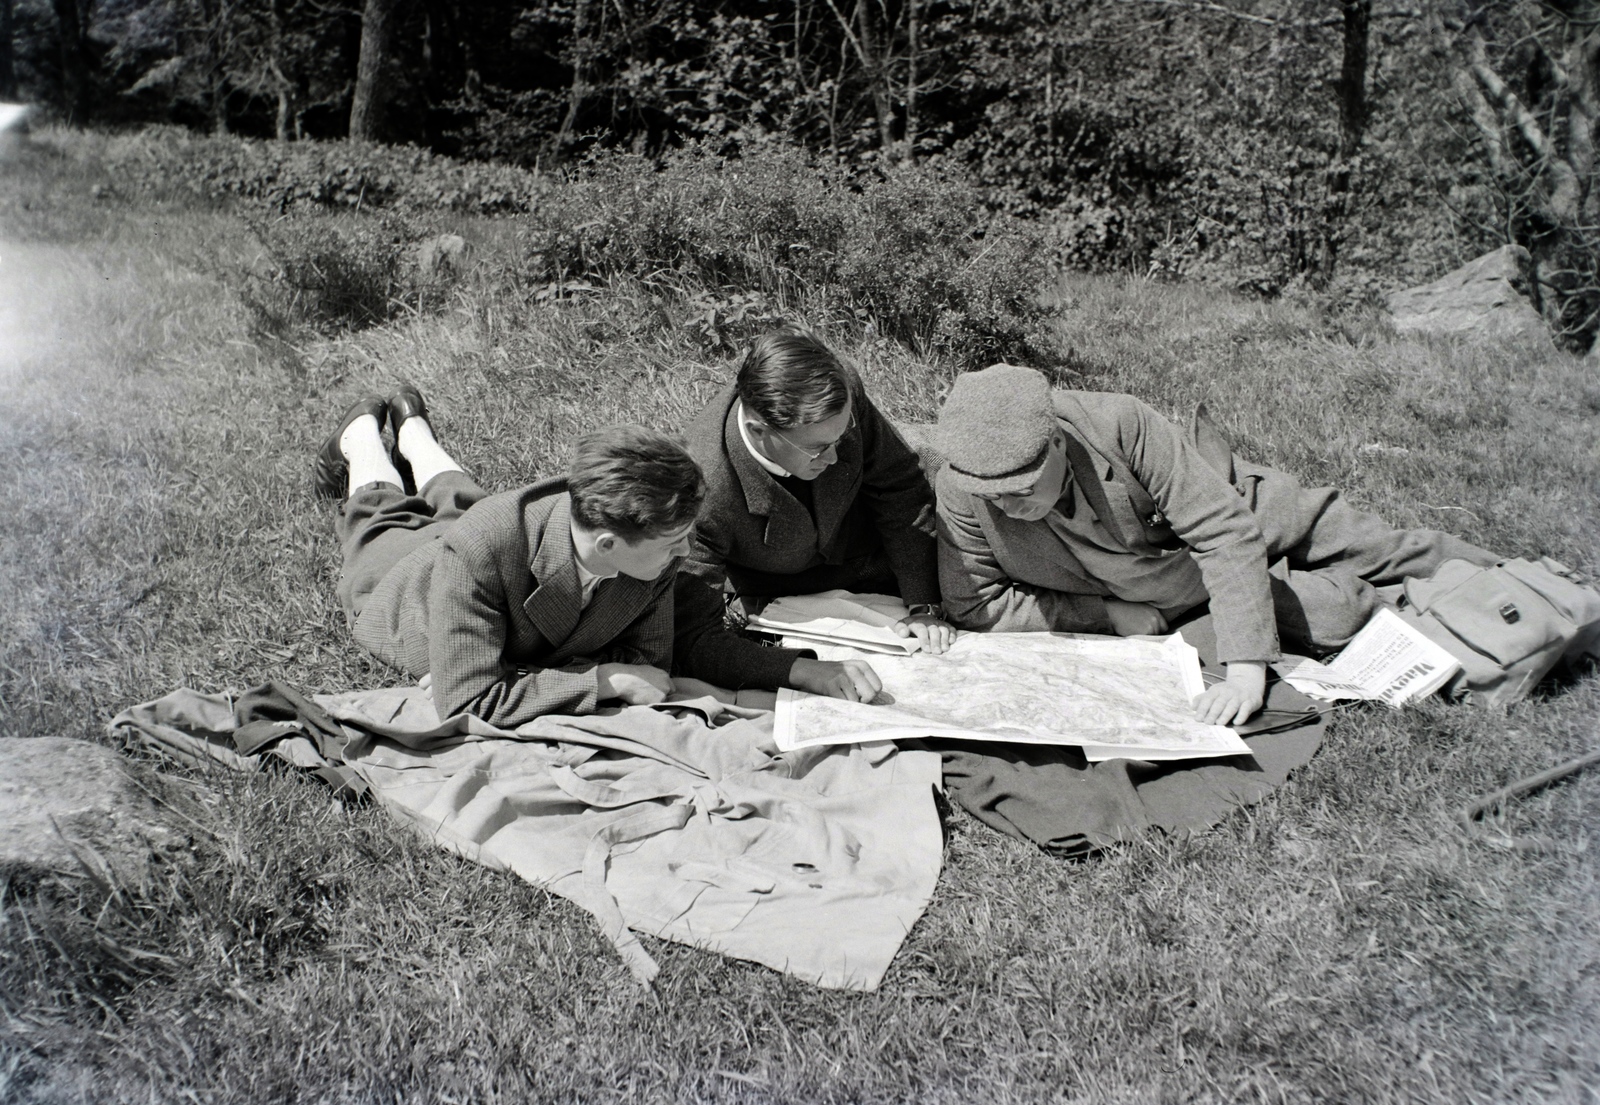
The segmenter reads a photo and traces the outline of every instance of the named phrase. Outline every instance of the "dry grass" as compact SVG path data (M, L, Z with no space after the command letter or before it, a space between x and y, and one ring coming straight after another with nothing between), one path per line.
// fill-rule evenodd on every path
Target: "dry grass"
M1458 829L1453 813L1475 796L1594 745L1600 681L1590 678L1498 714L1443 706L1340 714L1320 755L1275 796L1194 840L1151 839L1082 863L1060 862L952 812L944 878L878 993L825 993L761 968L651 941L663 969L655 994L640 994L583 913L560 899L432 849L371 807L336 805L320 785L289 774L192 773L129 754L165 777L191 819L194 848L120 899L13 878L0 889L0 1101L78 1101L1409 1102L1596 1101L1600 1057L1600 775L1584 776L1516 805L1479 840ZM208 692L277 678L315 692L391 680L351 644L335 603L331 508L310 497L308 457L344 404L363 391L414 378L436 407L441 435L493 487L557 470L575 430L622 419L678 426L727 374L726 352L700 345L683 324L693 308L627 290L550 304L497 277L497 255L516 248L516 223L456 222L478 244L479 270L433 309L345 337L266 340L229 282L253 250L237 213L92 197L93 171L36 153L0 165L0 492L13 507L0 536L0 730L99 739L112 712L185 684ZM1063 338L1080 387L1132 390L1176 414L1202 396L1257 457L1333 482L1400 522L1436 524L1512 552L1542 550L1599 570L1600 400L1591 374L1567 357L1396 341L1370 322L1331 324L1307 306L1251 304L1200 289L1071 280ZM893 413L926 419L950 370L846 329L831 329ZM1554 842L1540 853L1510 846L1534 833ZM817 324L846 313L817 303Z

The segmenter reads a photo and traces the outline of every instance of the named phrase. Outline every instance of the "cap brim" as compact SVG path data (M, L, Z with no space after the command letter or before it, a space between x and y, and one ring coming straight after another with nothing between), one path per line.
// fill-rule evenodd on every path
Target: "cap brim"
M1049 459L1048 442L1036 461L1023 468L991 476L982 476L966 472L950 463L950 479L959 488L969 493L985 495L999 495L1014 494L1034 488Z

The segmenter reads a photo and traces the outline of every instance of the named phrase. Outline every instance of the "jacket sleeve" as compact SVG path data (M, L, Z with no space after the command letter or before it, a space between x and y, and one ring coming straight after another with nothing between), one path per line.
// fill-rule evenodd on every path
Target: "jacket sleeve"
M1281 656L1268 574L1267 546L1253 513L1231 484L1207 462L1176 424L1131 395L1117 406L1116 443L1134 477L1147 490L1179 538L1191 549L1209 596L1220 661L1273 661Z
M940 602L940 589L932 491L915 452L887 419L859 389L855 399L863 449L863 480L860 494L868 503L887 558L901 589L901 598L909 605Z
M808 650L766 647L724 626L723 590L727 549L714 519L703 515L689 555L677 574L674 591L676 626L674 652L677 666L673 673L697 678L730 690L751 688L769 690L789 685L788 676L796 659L816 655Z
M957 627L974 630L1113 633L1103 598L1097 595L1073 594L1014 581L1002 567L972 507L971 497L955 488L940 487L938 503L938 566L946 613Z
M468 712L497 727L510 729L544 714L588 714L596 709L599 679L592 661L561 669L533 669L520 672L505 663L504 654L509 628L508 602L495 566L482 549L452 533L441 540L429 591L429 652L433 702L441 719Z

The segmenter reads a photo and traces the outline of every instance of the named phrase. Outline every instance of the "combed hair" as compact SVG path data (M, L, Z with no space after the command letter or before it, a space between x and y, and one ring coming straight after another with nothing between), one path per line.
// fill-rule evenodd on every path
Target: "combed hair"
M736 380L738 396L748 410L769 425L781 430L826 420L845 409L850 399L852 374L820 340L802 331L776 331L758 337L744 355Z
M592 531L608 530L630 542L659 537L687 525L696 518L705 494L705 482L699 467L678 439L638 425L617 425L584 435L575 444L568 475L573 517L580 526Z

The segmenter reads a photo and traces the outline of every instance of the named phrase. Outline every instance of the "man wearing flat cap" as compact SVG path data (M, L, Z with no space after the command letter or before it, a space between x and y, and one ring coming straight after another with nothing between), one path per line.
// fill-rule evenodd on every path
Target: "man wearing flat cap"
M1169 622L1209 601L1226 678L1196 701L1196 717L1203 722L1241 724L1263 704L1266 663L1280 658L1280 634L1298 649L1321 653L1343 646L1366 622L1378 605L1375 587L1430 574L1447 558L1492 566L1496 556L1440 531L1396 529L1374 515L1356 511L1333 488L1302 488L1294 477L1235 456L1201 409L1187 432L1129 394L1052 391L1041 372L1016 366L998 365L958 377L941 409L936 442L947 463L937 477L940 582L947 618L964 629L1134 634L1167 632Z

